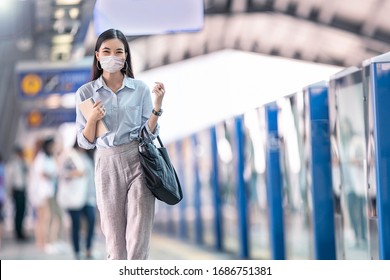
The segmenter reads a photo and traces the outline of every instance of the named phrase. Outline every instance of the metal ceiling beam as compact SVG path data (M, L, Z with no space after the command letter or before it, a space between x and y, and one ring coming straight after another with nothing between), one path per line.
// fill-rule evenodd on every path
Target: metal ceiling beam
M355 34L356 35L369 39L373 39L382 41L386 43L390 43L390 30L375 30L375 21L374 19L377 11L381 10L384 6L386 1L379 0L374 4L372 6L373 11L370 19L363 19L359 22L353 22L337 15L337 6L338 1L334 0L328 0L323 2L320 6L314 5L315 1L310 1L314 4L310 8L306 2L302 0L298 1L286 0L230 0L219 0L217 5L214 1L210 0L205 2L205 11L206 15L219 14L233 14L237 13L235 7L242 7L238 11L240 13L252 13L265 12L279 14L283 14L292 17L312 22ZM302 13L299 8L300 5L305 5L305 9L311 9L310 12ZM245 10L241 9L246 6Z

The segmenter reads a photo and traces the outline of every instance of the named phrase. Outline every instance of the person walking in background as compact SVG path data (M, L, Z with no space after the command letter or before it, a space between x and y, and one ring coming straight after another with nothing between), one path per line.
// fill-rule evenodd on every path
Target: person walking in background
M87 197L85 205L83 209L83 213L87 221L86 244L86 253L85 255L86 259L93 259L93 252L92 250L95 231L96 219L96 190L94 178L94 153L91 153L92 150L87 151L81 148L77 144L77 150L80 151L86 167L85 171L87 179Z
M140 162L138 148L138 141L140 130L146 133L154 140L159 133L158 118L162 113L162 103L165 92L164 85L157 82L153 89L155 96L153 107L150 90L145 83L134 78L129 46L125 36L120 30L110 29L101 34L98 38L95 47L95 54L92 68L93 76L92 81L80 87L76 93L76 123L78 144L85 149L97 148L95 164L95 179L97 204L100 214L102 231L106 239L107 259L147 259L149 254L149 246L154 217L155 197L146 186L143 172ZM83 116L79 107L80 103L91 97L95 100L92 112L87 119ZM106 134L96 138L97 122L103 118L109 130Z
M81 259L80 252L81 219L85 216L87 224L85 243L86 250L85 259L93 259L92 246L94 234L95 223L96 201L94 178L94 170L93 159L89 156L85 150L80 148L76 141L72 149L64 151L61 161L60 177L59 181L58 202L69 214L71 219L71 228L72 246L75 259Z
M24 157L22 148L18 146L15 146L13 154L10 160L6 166L6 181L7 189L12 197L13 198L14 212L14 225L15 237L18 240L22 241L26 239L26 236L24 227L24 223L26 208L26 194L28 171L28 166L26 161Z
M37 247L41 250L48 250L49 240L50 226L51 212L49 199L53 199L55 192L55 187L57 175L57 165L53 155L54 153L54 138L48 138L42 142L41 147L37 147L38 149L36 156L33 160L30 172L30 181L28 187L28 198L35 212L35 238Z

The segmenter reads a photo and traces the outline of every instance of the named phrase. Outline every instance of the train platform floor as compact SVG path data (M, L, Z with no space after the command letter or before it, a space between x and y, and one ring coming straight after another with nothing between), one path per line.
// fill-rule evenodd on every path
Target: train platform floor
M211 249L184 241L172 238L159 234L153 234L151 242L151 247L149 259L152 260L217 260L234 259L234 255L214 251ZM43 251L38 249L33 238L30 238L26 241L17 241L13 238L6 235L3 239L0 249L0 260L74 260L74 256L72 250L70 242L68 241L59 242L49 246ZM93 259L98 260L105 260L106 258L104 237L100 234L96 234L93 247ZM80 259L86 259L82 255Z

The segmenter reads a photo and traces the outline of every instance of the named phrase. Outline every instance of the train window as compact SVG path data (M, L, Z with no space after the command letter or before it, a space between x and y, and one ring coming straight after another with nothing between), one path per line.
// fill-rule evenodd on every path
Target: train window
M365 129L363 97L363 88L361 80L361 70L336 81L334 91L336 95L337 120L337 135L336 139L339 156L341 186L340 199L341 214L344 221L343 226L343 230L341 243L345 251L343 256L347 259L368 259L368 244L367 205L364 164L366 157L366 150Z
M307 104L305 107L303 91L281 98L278 102L279 111L278 116L278 128L281 141L280 157L283 187L283 204L285 223L286 257L289 259L312 259L312 249L311 236L313 235L311 223L311 206L309 192L308 176L309 172L306 162L309 162L307 145L308 147L305 125L305 110L308 110Z
M244 176L247 188L248 198L249 223L250 253L252 259L270 259L269 232L269 225L267 211L266 188L265 178L266 174L265 142L266 136L265 115L264 108L248 111L244 116L244 123L245 153L244 157L245 159Z

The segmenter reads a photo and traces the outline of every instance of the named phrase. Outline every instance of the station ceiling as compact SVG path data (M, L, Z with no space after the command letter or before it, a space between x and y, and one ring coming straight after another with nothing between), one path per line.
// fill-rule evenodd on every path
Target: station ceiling
M390 50L390 22L388 18L390 11L390 0L204 0L205 19L203 28L199 32L162 35L128 37L133 56L137 62L135 73L205 54L226 49L233 49L322 63L345 67L352 66L360 66L362 61ZM96 38L93 21L93 10L96 0L0 0L0 135L13 134L7 127L17 110L16 91L14 69L15 64L19 61L32 60L45 62L50 61L73 61L92 54ZM0 138L1 147L5 144L4 139Z
M204 28L200 32L134 37L129 37L132 46L144 59L141 68L147 69L223 49L235 49L342 66L358 66L363 60L390 50L390 22L387 17L390 12L390 0L345 0L341 1L331 0L204 0L205 16ZM93 26L93 10L96 0L1 0L12 4L12 12L0 17L0 51L13 50L17 58L58 61L66 61L93 54L93 48L96 38Z

